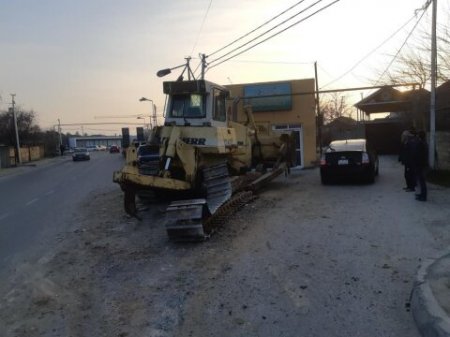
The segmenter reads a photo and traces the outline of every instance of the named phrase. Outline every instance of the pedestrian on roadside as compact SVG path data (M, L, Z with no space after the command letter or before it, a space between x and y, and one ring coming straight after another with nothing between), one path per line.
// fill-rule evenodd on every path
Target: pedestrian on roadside
M411 151L410 142L415 135L415 130L413 126L408 130L404 130L401 136L401 143L400 147L399 160L404 166L404 176L406 185L403 189L408 192L412 192L415 191L416 184L416 180L411 163L412 163L412 155Z
M423 131L419 131L416 136L412 139L411 143L412 155L412 167L416 181L420 188L420 193L416 195L416 200L421 201L427 201L427 188L425 176L428 165L428 148L426 140L426 133Z
M60 144L60 153L62 157L64 154L65 146L62 144Z

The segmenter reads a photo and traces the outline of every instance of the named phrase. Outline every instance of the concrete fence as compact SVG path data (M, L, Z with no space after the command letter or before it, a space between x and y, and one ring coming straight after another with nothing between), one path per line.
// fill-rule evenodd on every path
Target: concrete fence
M450 170L450 132L446 131L436 131L436 141L437 163L437 168L441 170Z

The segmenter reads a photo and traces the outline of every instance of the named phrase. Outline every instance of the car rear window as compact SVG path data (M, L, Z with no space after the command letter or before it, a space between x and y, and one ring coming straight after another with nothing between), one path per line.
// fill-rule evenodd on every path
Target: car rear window
M365 151L365 141L359 140L350 140L346 141L335 141L331 142L327 150L327 152L333 152L354 151Z

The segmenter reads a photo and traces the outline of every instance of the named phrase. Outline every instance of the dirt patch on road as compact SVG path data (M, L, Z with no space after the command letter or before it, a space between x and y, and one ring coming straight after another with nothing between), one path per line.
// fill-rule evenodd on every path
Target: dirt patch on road
M209 241L199 244L173 244L167 238L164 226L165 203L140 203L139 208L142 219L138 220L125 215L122 209L122 192L115 191L91 196L82 207L83 211L75 220L77 226L70 232L60 234L55 240L56 244L52 252L39 259L37 263L24 263L16 269L10 279L2 284L3 302L0 307L1 330L9 336L172 336L173 329L183 321L183 305L190 297L200 295L205 284L227 270L227 264L217 262L230 245L230 239L236 236L239 231L245 230L246 217L250 215L245 210L234 216L234 222L224 231L219 230L214 237L214 242ZM257 202L248 207L254 212Z

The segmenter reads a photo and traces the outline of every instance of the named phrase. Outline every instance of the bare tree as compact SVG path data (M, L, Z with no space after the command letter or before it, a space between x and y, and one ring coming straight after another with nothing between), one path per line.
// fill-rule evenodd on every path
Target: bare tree
M348 106L346 102L346 96L342 95L338 92L327 94L321 97L320 110L323 117L324 123L326 124L340 117L350 117L352 113L352 107Z
M439 27L439 31L437 40L438 48L437 52L438 70L438 81L447 81L450 77L450 30L448 26L443 27Z
M407 83L419 83L420 87L424 87L430 79L430 71L431 67L429 62L425 59L423 54L416 52L412 51L408 53L401 54L397 57L397 61L395 66L392 70L387 70L383 75L382 81L386 83L394 84Z
M40 128L35 123L35 113L32 111L22 111L19 109L17 109L17 123L18 131L21 142L26 143L32 143L38 141L38 135L40 132ZM16 141L15 138L15 132L14 117L12 111L5 111L0 113L0 143L7 145L14 145Z
M378 78L375 83L395 84L402 83L419 83L422 88L426 86L430 81L431 65L431 32L422 30L416 40L406 45L410 48L403 50L397 55L392 55L393 61L385 71L379 73ZM442 83L446 81L450 78L450 31L449 26L442 25L438 27L437 38L437 44L438 48L437 53L437 82Z

